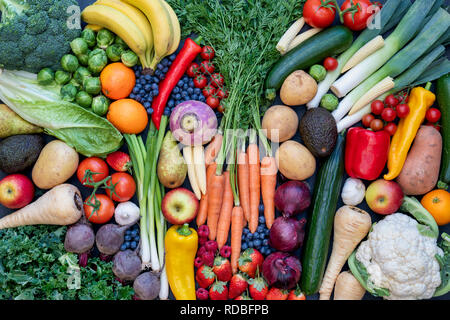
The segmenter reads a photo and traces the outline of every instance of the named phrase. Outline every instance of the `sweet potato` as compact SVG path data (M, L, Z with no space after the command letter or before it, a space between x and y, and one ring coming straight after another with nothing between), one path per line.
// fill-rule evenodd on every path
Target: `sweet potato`
M430 191L435 187L438 180L442 149L442 137L438 130L430 126L421 126L417 134L401 172L397 179L397 181L406 195L423 195Z

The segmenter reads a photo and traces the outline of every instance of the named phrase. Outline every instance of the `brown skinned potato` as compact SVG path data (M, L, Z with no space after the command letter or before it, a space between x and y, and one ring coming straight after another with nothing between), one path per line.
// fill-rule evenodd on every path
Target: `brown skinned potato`
M280 97L282 101L285 105L292 106L304 105L312 100L315 96L317 92L318 88L317 82L307 73L301 70L295 71L287 77L282 86L280 92Z
M292 140L290 140L283 143L277 151L275 157L279 170L283 175L285 177L290 180L300 180L298 181L306 180L314 174L316 167L316 161L314 157L311 153L306 147L299 143Z
M262 129L267 130L266 135L268 139L274 142L283 142L292 138L296 133L299 124L299 120L297 115L295 111L291 108L286 106L280 105L276 105L269 108L265 113L262 122Z

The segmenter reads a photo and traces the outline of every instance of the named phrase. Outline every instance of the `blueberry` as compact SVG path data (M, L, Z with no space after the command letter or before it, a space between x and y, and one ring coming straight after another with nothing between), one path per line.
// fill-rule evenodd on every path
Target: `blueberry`
M169 60L166 58L162 60L161 63L164 67L167 67L169 64Z
M259 239L260 239L262 240L266 238L266 234L263 232L262 231L259 235Z
M190 88L194 88L195 86L193 81L189 81L188 87L189 86Z
M260 247L262 243L263 242L259 239L257 239L253 241L255 246L258 247Z
M169 56L169 59L172 61L174 61L176 57L176 54L173 54Z
M264 231L264 226L263 225L259 225L257 228L257 232L260 233ZM260 223L262 223L261 220Z
M189 77L186 75L185 74L182 78L182 79L184 83L188 83L189 81Z
M246 235L244 234L242 234L241 240L244 241L246 240Z
M183 88L185 90L187 90L189 87L187 83L184 83Z
M201 89L197 88L195 88L194 91L195 94L199 95L203 94L202 93Z
M157 69L154 73L154 76L158 77L160 77L158 76L162 74L161 70Z
M206 100L206 99L202 94L199 98L200 103L201 102L205 102Z
M264 239L262 242L263 246L268 246L269 244L269 240L268 239Z
M176 94L180 92L180 88L179 87L175 87L173 90L173 93Z
M187 88L186 90L188 93L188 94L192 95L194 92L193 88L189 88L191 87Z
M140 241L140 236L138 235L137 234L134 238L135 241L138 242Z
M251 248L255 247L254 246L254 242L250 240L249 242L248 240L248 246Z
M165 66L161 63L157 65L157 69L162 70L164 67Z
M147 102L144 103L144 107L147 109L151 108L151 103L147 101Z
M144 96L146 95L146 93L145 89L141 89L139 92L139 95Z
M259 212L262 213L264 212L264 206L265 205L261 204L259 206Z
M180 100L182 96L182 95L178 93L178 94L175 95L175 99L178 100Z
M247 237L247 240L252 240L253 238L253 234L252 233L248 233L246 237Z
M171 100L168 101L168 107L172 108L173 106L174 108L175 102L175 101L171 99Z
M142 78L146 80L146 81L150 81L152 78L152 76L150 75L146 75Z
M137 96L133 93L131 93L129 97L131 99L135 99L136 97Z
M139 83L138 82L135 86L135 90L136 89L139 91L142 87L143 86Z
M264 224L265 222L265 217L264 216L260 216L258 220L260 222L258 223Z
M151 89L154 90L158 90L159 88L159 86L155 83L151 85Z
M150 92L151 88L151 85L150 84L146 84L144 88L144 89L146 92Z
M125 251L127 248L128 247L124 244L122 244L122 246L120 248L121 251Z
M168 68L170 67L166 67L162 70L165 75L168 71L170 69Z
M136 249L137 245L137 242L133 241L132 243L131 241L131 249Z
M184 85L184 81L182 79L178 81L177 85L178 87L182 87Z
M243 244L242 242L241 249L242 250L246 250L248 248L248 244L244 242Z
M131 236L129 235L125 235L124 240L127 241L131 240Z
M136 78L139 78L141 76L141 72L140 71L136 71L135 74Z
M182 91L181 96L184 98L188 97L188 93L186 91Z
M159 77L159 78L161 81L165 79L165 74L161 74Z
M153 114L153 109L151 108L147 110L148 114L151 115Z
M135 86L136 87L134 87L132 92L135 94L137 94L139 92L139 88Z
M152 91L152 95L154 96L158 96L159 92L159 91L160 90L156 89Z
M154 78L154 83L159 83L160 82L159 78Z
M169 116L170 116L170 110L166 108L164 111L164 115Z
M264 231L264 233L267 237L268 234L269 236L270 230L266 228Z
M244 228L243 230L243 234L248 234L250 232L248 228Z
M193 94L192 96L192 100L198 100L199 98L200 97L196 94Z

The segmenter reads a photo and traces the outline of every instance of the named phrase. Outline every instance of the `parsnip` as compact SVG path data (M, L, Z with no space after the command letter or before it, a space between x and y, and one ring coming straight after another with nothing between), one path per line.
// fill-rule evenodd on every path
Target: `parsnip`
M204 149L202 145L198 146L193 146L192 148L196 180L200 190L203 195L206 194L206 167L205 160Z
M37 200L25 207L1 219L0 220L0 229L10 228L29 225L47 224L48 225L68 225L76 223L81 217L83 213L83 202L81 194L77 187L69 184L63 184L53 188Z
M334 295L334 300L361 300L363 297L366 291L364 287L362 287L358 280L354 277L352 273L348 271L345 271L340 273L336 281L334 292L333 297Z
M191 146L185 146L183 149L183 155L185 159L187 165L188 171L188 177L193 191L196 196L200 201L201 198L201 192L199 186L197 182L196 173L194 162L193 149Z
M346 205L340 208L336 213L334 220L334 234L332 254L331 254L319 293L320 293L320 300L329 300L336 280L343 266L358 244L365 238L369 231L372 224L370 215L366 212L356 207Z

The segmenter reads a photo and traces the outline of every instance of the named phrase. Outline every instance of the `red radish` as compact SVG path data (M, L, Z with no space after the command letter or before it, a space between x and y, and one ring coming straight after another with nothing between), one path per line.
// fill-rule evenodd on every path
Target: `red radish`
M106 160L109 166L116 171L120 172L124 172L129 171L132 166L132 164L131 159L129 155L125 153L120 151L117 151L112 153L107 156Z

